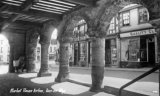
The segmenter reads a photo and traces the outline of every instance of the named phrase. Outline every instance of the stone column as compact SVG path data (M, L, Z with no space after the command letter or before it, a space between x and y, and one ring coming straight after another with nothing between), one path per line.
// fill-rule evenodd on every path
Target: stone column
M40 33L40 37L41 51L41 66L39 72L37 76L39 77L44 76L51 76L51 72L50 74L48 68L49 67L48 62L49 58L48 49L50 44L52 32L54 31L55 27L54 23L57 23L55 22L50 21L50 22L45 23L41 32Z
M10 57L9 62L9 71L10 73L14 73L15 72L14 69L13 65L14 53L13 54L14 50L14 43L10 42L9 41L10 47L10 55L9 59Z
M103 81L104 75L105 59L105 39L99 38L94 38L92 41L92 69L91 73L92 81L92 85L90 89L90 91L96 92L100 91Z
M69 78L69 64L70 50L71 50L70 47L70 43L68 42L65 41L67 40L62 40L64 41L60 41L60 46L59 53L60 51L59 56L59 64L60 64L59 68L59 72L57 78L56 77L55 82L62 82Z
M157 49L158 53L157 51L158 57L158 65L160 65L160 27L158 28L156 28L157 35L156 33L157 37L157 46L158 48L157 47L158 51ZM159 74L159 87L160 85L160 73ZM158 70L160 71L160 69ZM158 88L160 89L160 87ZM160 94L160 90L159 91Z
M50 74L48 70L49 70L48 59L49 61L49 56L48 52L49 44L45 43L40 43L41 45L41 65L40 70L38 74L38 77L45 76L51 76L51 72Z
M39 35L37 31L39 30L36 29L32 29L27 32L26 41L26 56L27 68L27 72L35 72L35 66L36 62L35 64L36 56L36 50L37 46L38 38Z

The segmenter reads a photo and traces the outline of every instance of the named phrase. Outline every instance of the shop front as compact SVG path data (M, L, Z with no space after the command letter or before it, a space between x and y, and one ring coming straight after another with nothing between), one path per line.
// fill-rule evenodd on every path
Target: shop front
M135 32L121 33L120 36L121 40L120 43L121 47L120 52L121 56L120 54L121 61L120 62L120 67L136 68L143 67L151 67L155 65L156 62L157 64L157 53L156 55L157 49L157 42L156 33L154 29L146 29L148 30L133 31Z

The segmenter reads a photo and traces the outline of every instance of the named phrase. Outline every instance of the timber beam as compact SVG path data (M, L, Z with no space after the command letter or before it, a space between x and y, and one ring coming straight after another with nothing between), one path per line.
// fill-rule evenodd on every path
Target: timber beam
M79 4L85 6L95 6L96 2L97 1L99 0L63 0L66 1L73 3Z
M4 11L9 12L11 12L15 14L24 15L36 17L38 17L50 19L62 20L62 15L51 13L46 12L42 11L44 12L36 10L22 11L19 9L19 7L11 5Z
M13 16L9 18L1 24L1 31L5 29L13 22L17 20L20 16L19 14L17 14L13 15ZM21 11L26 11L35 3L39 1L40 0L26 0L22 5L20 8Z

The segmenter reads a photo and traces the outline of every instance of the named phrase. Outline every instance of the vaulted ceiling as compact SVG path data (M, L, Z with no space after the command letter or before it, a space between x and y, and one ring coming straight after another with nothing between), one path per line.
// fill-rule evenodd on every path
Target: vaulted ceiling
M11 29L22 30L26 30L34 25L34 26L38 26L49 20L62 20L62 16L71 12L79 9L86 6L92 6L96 3L95 1L97 0L1 0L0 3L0 24L1 30Z

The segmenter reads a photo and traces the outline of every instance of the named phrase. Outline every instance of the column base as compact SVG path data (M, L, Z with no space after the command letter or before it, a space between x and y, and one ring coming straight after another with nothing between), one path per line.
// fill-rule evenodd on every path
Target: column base
M92 86L89 90L89 91L94 92L101 92L102 91L101 88L93 87Z
M69 77L69 69L68 65L64 65L59 67L60 68L59 71L57 78L55 78L55 82L62 82L66 81Z
M52 76L52 73L49 73L48 71L46 72L39 72L37 75L37 77L41 77Z
M103 82L104 74L104 66L92 66L92 74L91 72L92 80L92 85L90 89L90 91L94 92L98 92L101 91L101 87Z
M69 75L64 77L62 76L57 76L59 77L55 78L55 82L60 82L58 83L63 82L67 81L68 77L69 79Z

